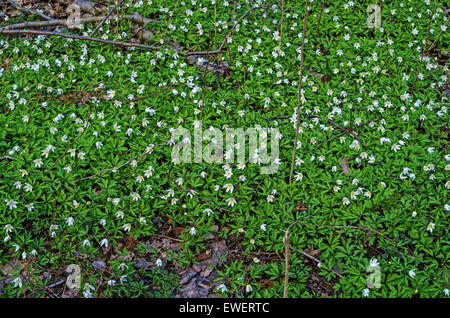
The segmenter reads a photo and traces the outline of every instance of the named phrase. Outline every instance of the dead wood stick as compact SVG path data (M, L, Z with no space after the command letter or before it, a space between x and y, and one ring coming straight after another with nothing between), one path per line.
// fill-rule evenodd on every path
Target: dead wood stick
M38 35L55 36L73 39L91 41L114 45L129 47L139 47L154 50L160 49L160 46L152 46L136 43L123 42L110 40L103 40L103 39L86 36L82 36L58 32L31 30L20 29L16 30L0 29L0 34L27 34Z
M110 10L106 16L102 20L94 29L90 34L90 36L93 36L97 30L101 27L117 7L118 7L122 4L124 0L122 0L118 3L116 3L116 5L110 9Z
M297 250L298 252L312 260L313 260L317 263L323 263L320 260L309 254L305 252L298 249ZM338 277L342 278L343 276L338 272L332 269L330 270L338 276Z
M250 13L254 10L259 9L264 7L262 6L253 6L244 13L234 24L232 28L229 32L225 37L218 49L210 51L200 51L188 52L187 55L202 55L217 54L221 53L224 46L230 36L234 31L236 27L242 19L243 19ZM272 5L279 2L280 1L275 2L268 5Z
M19 23L5 26L1 27L0 29L9 29L30 28L39 28L49 26L57 26L55 25L67 26L67 19L55 19L47 21L36 21ZM136 13L137 14L123 16L122 19L129 20L141 24L145 24L153 22L157 23L161 23L161 21L152 19L146 18ZM94 23L99 21L109 19L105 16L93 16L95 17L80 18L79 23ZM119 17L116 15L111 15L109 18L111 19Z

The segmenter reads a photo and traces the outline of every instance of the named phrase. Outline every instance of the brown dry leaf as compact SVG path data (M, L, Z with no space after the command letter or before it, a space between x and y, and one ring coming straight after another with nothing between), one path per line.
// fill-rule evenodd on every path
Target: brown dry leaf
M208 249L201 252L201 253L196 256L196 260L199 262L207 259L211 257L211 253L212 253L211 249Z
M312 249L311 250L307 249L305 249L305 252L310 255L314 257L317 257L321 252L320 250L316 250Z
M293 212L295 212L307 210L307 209L303 203L299 202L295 207L293 210Z
M347 157L343 157L340 162L340 165L344 173L345 174L349 175L349 164L348 159Z
M274 282L270 280L266 279L261 279L259 282L259 283L262 289L263 288L272 288L274 286Z
M2 65L1 63L0 68L6 68L10 66L10 58L6 58L2 61Z
M11 272L17 270L18 268L19 262L17 259L13 258L14 259L10 259L9 263L2 265L0 265L0 273L1 273L6 276L7 275Z
M128 235L125 242L125 246L127 250L131 250L135 248L137 244L137 240L134 239L133 235L129 235L129 237Z
M171 232L177 237L181 235L181 234L184 230L187 227L185 226L177 226L179 227L174 227Z

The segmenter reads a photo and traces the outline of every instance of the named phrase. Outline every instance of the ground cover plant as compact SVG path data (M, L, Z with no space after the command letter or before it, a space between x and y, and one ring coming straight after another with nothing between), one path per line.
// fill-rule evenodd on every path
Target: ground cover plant
M448 9L443 2L430 0L362 1L328 1L125 0L119 1L5 1L0 18L0 296L10 297L449 297L449 250L450 171L448 97ZM181 126L189 130L215 128L224 134L231 128L252 128L273 135L280 142L275 174L262 174L259 152L251 154L248 143L245 162L175 162L172 153L177 140L172 133ZM204 146L217 141L212 135L202 141Z

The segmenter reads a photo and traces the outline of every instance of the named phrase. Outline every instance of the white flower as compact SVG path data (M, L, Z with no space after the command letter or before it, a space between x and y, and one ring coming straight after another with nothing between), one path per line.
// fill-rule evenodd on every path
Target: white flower
M414 278L416 274L415 271L417 269L413 269L408 272L410 273L408 273L411 278Z
M252 289L251 285L247 284L245 289L247 293L251 293L253 289Z
M39 158L32 161L35 163L35 167L36 167L40 168L42 165L43 164L42 159Z
M122 226L124 231L129 232L131 228L131 224L129 223L127 223Z
M372 267L379 267L379 263L377 259L373 258L370 260L370 262L369 266Z
M368 296L370 292L371 291L367 288L362 291L362 295L365 297L369 297Z
M6 232L7 233L11 232L14 227L10 224L8 224L4 226L4 229Z
M161 267L162 265L163 264L161 259L159 258L158 258L155 263L157 265L155 266Z
M108 247L109 243L107 239L105 238L100 241L100 246L103 247L103 246Z
M14 284L14 287L18 287L22 288L22 279L18 277L15 278L15 279L10 282Z
M191 235L195 235L197 232L197 231L195 227L191 227L189 231L189 232Z
M225 284L221 284L219 285L218 285L216 289L223 293L226 292L227 292L227 288L226 288Z
M225 201L229 204L227 205L232 207L236 204L236 200L233 198L229 198Z
M12 210L13 208L17 208L17 202L11 199L9 200L5 200L6 204L6 206L10 208Z
M208 209L203 210L203 213L207 213L208 216L210 216L210 215L215 213L210 209L210 208L206 208Z
M350 200L346 197L344 197L343 200L343 205L349 205L350 204Z
M73 217L70 217L66 218L66 223L68 226L72 226L74 224L74 220Z
M435 227L435 224L430 222L428 226L427 227L427 231L430 231L432 233Z

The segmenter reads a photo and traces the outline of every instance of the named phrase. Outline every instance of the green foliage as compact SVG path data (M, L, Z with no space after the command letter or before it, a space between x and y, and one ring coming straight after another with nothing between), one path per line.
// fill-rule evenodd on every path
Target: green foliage
M449 203L448 104L440 91L448 86L447 67L440 64L434 54L420 58L434 1L382 1L382 28L371 29L366 26L368 1L328 1L322 13L320 0L311 1L304 50L300 134L292 185L287 183L294 144L304 1L286 1L281 51L278 47L281 6L271 5L248 14L234 30L231 43L227 43L219 55L202 57L230 65L230 75L223 78L184 62L185 51L217 49L237 19L251 7L248 1L233 9L233 1L152 1L125 1L124 13L156 17L162 21L145 26L155 31L154 42L163 46L160 50L150 51L54 37L0 38L0 108L0 156L11 156L0 161L0 264L7 264L13 259L30 260L34 271L41 267L64 268L73 263L82 266L81 292L87 297L173 297L179 277L160 265L149 271L135 269L135 261L127 250L109 263L106 273L96 272L89 261L73 256L77 253L100 259L107 245L117 248L121 240L131 236L141 244L131 253L139 253L184 267L196 263L196 255L206 248L205 238L216 224L220 229L217 235L229 243L232 238L241 250L218 265L217 292L225 296L248 297L282 297L284 280L284 234L291 222L310 216L291 228L289 297L364 297L441 297L448 294L448 219ZM261 176L260 166L247 160L242 167L237 163L223 164L191 163L172 164L171 131L179 126L192 130L200 120L203 128L278 128L281 134L278 173ZM174 227L186 226L178 238L183 241L180 251L149 250L144 243L159 231L155 223L158 218ZM3 296L33 295L40 298L46 294L39 279L20 268L10 275L11 282L3 289ZM131 21L107 21L97 35L109 39L126 40L133 34ZM440 3L430 26L429 42L448 43L447 21ZM380 264L381 288L367 289L368 269L375 260ZM320 265L297 251L315 251ZM184 45L179 54L166 42L170 40ZM79 33L89 34L95 26L87 23ZM330 75L331 81L321 81L315 73ZM311 288L314 276L321 282L320 288ZM378 235L355 227L367 227L384 235ZM331 123L354 130L351 135Z

